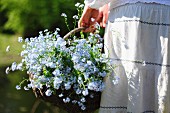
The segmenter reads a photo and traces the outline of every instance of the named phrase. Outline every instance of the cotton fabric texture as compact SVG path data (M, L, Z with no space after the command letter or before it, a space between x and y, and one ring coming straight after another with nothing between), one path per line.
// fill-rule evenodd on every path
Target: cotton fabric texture
M111 10L104 38L106 47L105 46L105 51L108 56L113 59L113 63L118 66L112 74L105 78L106 85L105 89L102 94L100 108L98 113L170 113L170 6L157 4L137 3L129 4L118 7ZM112 78L115 74L120 77L119 83L117 85L113 85Z
M108 3L110 3L110 8L114 8L119 6L131 3L135 3L139 2L146 3L155 3L159 4L170 5L170 0L85 0L85 4L86 4L92 8L98 9L99 8L104 5Z

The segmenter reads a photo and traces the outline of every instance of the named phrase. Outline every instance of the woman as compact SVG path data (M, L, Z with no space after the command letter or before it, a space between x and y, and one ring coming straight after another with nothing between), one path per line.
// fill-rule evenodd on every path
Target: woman
M108 49L105 49L106 54L112 59L113 59L113 63L117 64L116 72L105 78L106 87L102 94L100 106L99 113L170 113L170 0L102 0L85 0L85 6L83 14L79 22L79 27L90 27L83 32L91 32L95 29L92 27L97 20L101 26L106 27L105 32L105 44ZM117 85L114 84L112 79L114 74L118 75L120 79ZM91 21L91 17L95 19L95 22Z

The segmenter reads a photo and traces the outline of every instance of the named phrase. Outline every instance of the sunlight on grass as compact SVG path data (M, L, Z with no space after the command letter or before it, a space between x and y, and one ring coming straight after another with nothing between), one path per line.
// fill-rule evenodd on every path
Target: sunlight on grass
M6 64L10 64L15 61L20 61L21 58L19 54L22 49L22 44L18 42L18 39L19 35L14 35L0 34L0 67L6 65ZM6 52L6 47L9 46L10 46L10 51L8 52Z

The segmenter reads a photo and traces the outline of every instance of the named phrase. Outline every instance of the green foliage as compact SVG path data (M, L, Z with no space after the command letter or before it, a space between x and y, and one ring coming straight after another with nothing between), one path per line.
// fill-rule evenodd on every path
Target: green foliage
M64 19L60 16L63 12L70 16L72 16L67 18L72 18L73 15L77 13L76 12L75 3L79 2L81 0L1 0L0 3L0 12L4 11L5 10L6 11L7 19L8 19L4 26L5 26L6 29L10 29L13 30L13 31L24 35L27 36L37 35L38 31L45 29L49 29L52 30L58 27L62 29L66 28L65 24L64 23ZM64 34L68 31L64 31L60 34ZM69 19L69 21L72 21L72 19Z

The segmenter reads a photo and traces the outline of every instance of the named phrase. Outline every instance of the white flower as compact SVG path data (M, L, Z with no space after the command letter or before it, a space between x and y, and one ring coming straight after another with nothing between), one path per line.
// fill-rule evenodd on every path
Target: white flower
M101 43L96 45L100 48L104 47L103 46L103 44Z
M79 42L80 45L81 43L81 46L87 42L86 39L80 39Z
M79 5L81 4L77 2L75 5L77 7L81 6Z
M40 78L38 76L34 74L33 78L36 79ZM29 73L28 72L28 74L29 74Z
M80 101L84 103L85 101L86 103L86 100L83 96L83 99L82 97Z
M26 86L29 88L33 88L33 84L31 83Z
M27 38L26 37L25 42L29 42L29 39Z
M10 50L10 46L7 46L6 51L7 52L11 51Z
M78 7L81 8L85 7L84 6L84 4L82 4Z
M78 77L78 82L79 84L83 84L83 80L82 77Z
M76 94L81 94L81 90L79 88L76 90Z
M85 62L86 60L86 58L84 58L80 61Z
M66 17L68 16L64 13L62 13L61 16Z
M18 37L18 42L20 42L20 44L23 40L23 38L22 37Z
M95 34L96 39L97 38L101 38L102 37L98 34Z
M16 85L16 89L19 90L22 88L18 85Z
M22 68L23 64L21 63L18 64L16 69L18 70L22 70Z
M70 98L68 97L64 99L63 100L64 103L69 103L70 102Z
M38 76L39 81L45 83L43 82L48 82L49 79L47 77L43 76Z
M5 73L8 74L9 74L10 69L11 68L7 67Z
M68 82L64 84L66 90L69 90L71 88L71 84L72 83Z
M56 64L52 62L48 63L48 66L51 68L55 68L56 66Z
M103 91L105 87L105 85L102 81L101 83L100 81L98 91Z
M75 104L77 103L77 100L73 100L72 103Z
M99 71L99 69L95 67L93 68L94 70L93 69L94 73Z
M66 45L66 42L63 38L59 37L58 36L56 43L55 44L57 49L58 46L62 46L61 47Z
M85 72L84 75L85 80L89 79L89 72Z
M45 29L44 32L48 32L48 29Z
M30 90L25 86L24 86L24 90Z
M78 63L79 59L79 56L75 55L74 56L73 54L72 59L75 63Z
M80 107L83 106L83 103L79 101L78 104Z
M91 90L95 90L97 86L98 85L94 82L90 82L88 85L88 89Z
M66 73L70 73L71 69L72 68L67 67L66 69Z
M59 69L56 69L51 73L55 76L59 76L61 73Z
M54 89L58 89L57 90L60 88L60 84L54 82Z
M60 29L58 28L56 28L56 31L60 31Z
M54 80L54 85L57 84L63 83L61 82L63 81L62 77L55 77Z
M82 93L85 97L86 96L89 94L87 87L86 89L82 91Z
M74 14L73 19L79 19L77 15L75 15Z
M39 83L41 82L37 82L33 85L35 85L35 88L42 89L43 88L43 84Z
M103 72L99 72L99 74L100 76L104 77L108 74L104 71Z
M84 110L87 108L83 105L82 107L81 105L81 109Z
M52 95L52 91L49 89L45 92L46 96L51 96Z
M82 72L86 71L85 70L85 67L84 66L80 64L77 64L73 67L76 69Z
M11 68L12 71L15 71L17 67L17 63L15 62L13 62Z
M92 65L92 61L87 61L88 66L89 65Z
M57 96L62 97L65 96L61 93L61 94Z

